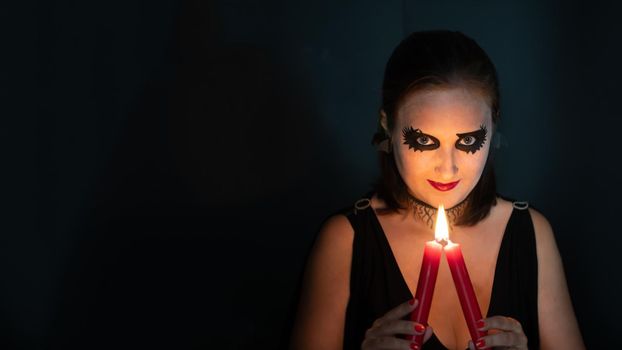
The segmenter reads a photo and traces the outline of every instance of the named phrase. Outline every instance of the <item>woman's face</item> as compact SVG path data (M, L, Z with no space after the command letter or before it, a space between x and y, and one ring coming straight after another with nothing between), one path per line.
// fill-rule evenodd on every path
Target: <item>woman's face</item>
M491 111L483 95L462 87L416 92L406 98L397 112L394 129L391 136L393 151L397 167L411 194L417 198L435 207L442 203L446 208L451 208L465 199L479 181L487 159L493 129Z

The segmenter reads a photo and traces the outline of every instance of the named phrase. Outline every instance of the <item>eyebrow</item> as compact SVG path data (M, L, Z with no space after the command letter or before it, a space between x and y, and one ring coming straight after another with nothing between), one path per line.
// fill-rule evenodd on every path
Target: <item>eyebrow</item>
M482 134L486 134L487 130L486 126L482 124L479 129L472 131L464 133L457 133L456 135L460 138L467 136L478 135L476 136L481 136Z

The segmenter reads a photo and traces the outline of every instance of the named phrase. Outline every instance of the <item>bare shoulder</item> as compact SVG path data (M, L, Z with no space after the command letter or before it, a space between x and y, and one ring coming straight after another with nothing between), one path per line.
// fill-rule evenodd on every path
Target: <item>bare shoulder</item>
M338 214L330 217L324 222L317 236L311 252L309 264L322 265L329 265L337 263L345 264L351 260L354 231L349 221L345 215Z
M349 221L346 216L339 214L331 217L324 222L317 237L309 257L307 274L311 274L313 282L310 281L313 287L320 285L323 289L324 283L328 283L332 288L338 285L345 287L348 285L342 282L348 279L352 255L352 248L354 235L354 231Z
M352 250L354 231L347 217L343 215L334 215L325 221L317 237L309 257L307 268L307 282L311 288L318 288L321 290L331 289L334 294L336 288L340 288L339 294L347 295L349 293L348 286L349 275L352 256Z
M563 268L560 254L558 250L552 226L548 220L542 213L535 209L529 208L534 230L536 243L536 250L541 272L543 268L549 269L550 268L556 267L557 273L563 273Z
M339 245L337 246L345 247L353 242L354 231L349 221L345 215L338 214L330 217L326 220L322 226L317 239L320 243L324 242Z
M561 257L559 253L551 225L545 216L537 210L531 208L529 209L533 224L535 234L538 263L538 307L541 349L576 349L581 350L585 349L575 316L565 278L565 274Z
M536 240L536 244L539 258L546 258L550 255L557 256L559 255L556 245L552 227L547 218L542 213L532 208L528 208L532 219Z
M354 231L348 219L343 215L335 215L325 221L317 236L306 266L296 320L292 331L291 348L304 350L319 349L339 349L343 343L343 328L347 303L349 298L349 279L351 264Z

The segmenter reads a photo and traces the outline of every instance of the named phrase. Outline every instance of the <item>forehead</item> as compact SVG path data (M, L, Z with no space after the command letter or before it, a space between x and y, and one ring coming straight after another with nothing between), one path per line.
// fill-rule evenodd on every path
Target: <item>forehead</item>
M420 91L413 93L407 97L397 111L397 124L400 129L409 125L428 133L448 133L452 134L473 131L484 125L490 130L492 126L492 120L491 111L486 99L483 95L465 88L458 87L445 89Z

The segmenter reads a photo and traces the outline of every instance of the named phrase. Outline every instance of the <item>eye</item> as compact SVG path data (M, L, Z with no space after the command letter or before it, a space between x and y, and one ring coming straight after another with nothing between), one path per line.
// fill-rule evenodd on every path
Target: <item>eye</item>
M461 133L455 134L459 137L455 144L456 148L465 152L468 154L470 153L473 154L482 148L486 141L487 131L485 125L481 125L479 130L474 131L466 133Z
M460 141L460 143L461 145L470 146L476 143L476 138L470 135L467 136L463 137Z
M413 151L424 151L437 149L440 145L440 141L436 138L434 136L423 133L420 129L415 129L411 126L412 127L405 127L402 131L404 143L409 149L413 149Z
M416 139L416 141L421 145L428 145L433 144L433 141L429 138L431 137L425 136L421 136Z

